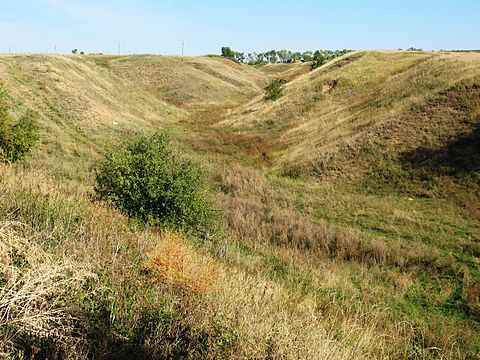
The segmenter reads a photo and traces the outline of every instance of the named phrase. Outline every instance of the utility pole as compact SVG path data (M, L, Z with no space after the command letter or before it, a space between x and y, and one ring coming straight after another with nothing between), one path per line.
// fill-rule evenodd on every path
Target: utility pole
M118 55L120 55L121 54L120 41L118 43Z
M184 56L184 40L182 40L182 60Z
M57 46L55 43L54 48L54 53L57 54Z

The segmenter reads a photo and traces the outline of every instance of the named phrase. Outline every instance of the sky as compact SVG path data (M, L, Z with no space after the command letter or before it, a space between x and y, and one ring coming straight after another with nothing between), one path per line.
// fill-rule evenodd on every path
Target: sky
M296 51L323 49L393 49L414 47L428 50L453 49L480 49L480 0L292 0L288 1L272 0L196 0L0 0L0 53L70 53L74 48L87 53L97 52L117 54L119 46L121 54L181 54L183 40L185 44L185 55L217 54L222 46L228 46L237 51L250 52L285 49Z

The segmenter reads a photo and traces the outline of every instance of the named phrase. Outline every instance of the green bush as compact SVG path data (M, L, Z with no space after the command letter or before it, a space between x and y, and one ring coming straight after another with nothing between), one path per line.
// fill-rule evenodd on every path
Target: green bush
M27 111L16 121L9 113L9 106L6 100L6 95L4 91L0 89L0 161L7 162L15 162L24 158L34 145L38 138L38 128L35 119L35 114L31 111Z
M274 101L280 98L283 94L283 85L287 83L287 81L283 79L273 79L265 89L266 93L265 98L265 100L270 100Z
M128 141L117 150L108 154L98 165L96 169L96 182L95 191L98 198L112 202L116 207L130 216L137 218L143 222L158 225L165 225L198 234L204 234L213 228L215 213L212 209L207 199L205 173L200 167L190 160L182 157L173 147L167 134L160 132L156 132L151 135L137 136Z

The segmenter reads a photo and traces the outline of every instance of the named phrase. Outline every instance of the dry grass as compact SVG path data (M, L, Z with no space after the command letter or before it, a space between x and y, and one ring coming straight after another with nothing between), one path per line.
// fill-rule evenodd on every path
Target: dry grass
M26 260L30 263L40 264L32 274L40 283L34 281L29 289L41 297L44 293L38 288L42 283L49 294L70 295L77 285L68 283L81 268L78 264L90 264L94 270L107 275L94 290L102 295L103 301L111 302L110 321L122 323L127 332L146 331L143 327L144 312L173 297L172 311L181 315L181 319L167 320L157 319L159 329L155 326L144 335L147 342L143 346L144 353L171 354L176 353L175 342L189 347L193 358L204 358L202 346L208 346L210 358L308 358L317 352L335 358L370 358L381 350L370 346L372 337L379 336L376 326L367 331L362 324L364 313L360 311L358 320L345 316L342 321L334 311L328 316L339 323L330 323L318 313L317 303L311 298L302 299L283 286L265 278L263 274L251 275L240 266L227 269L218 266L217 262L195 249L178 234L150 232L132 232L125 227L123 218L111 210L92 205L82 199L82 195L72 193L68 187L58 186L46 179L29 177L19 169L3 167L1 183L4 204L10 199L15 199L11 205L15 213L4 207L3 216L27 219L40 231L27 240L23 239L20 254L37 242L45 246L62 238L53 256L37 247ZM95 327L75 328L75 346L85 345L84 340L96 335L95 344L100 350L87 346L84 350L85 354L104 350L98 343L110 341L102 335L102 322ZM69 225L61 213L71 213L70 203L75 203L79 218ZM73 329L66 325L63 329L58 322L76 320L75 315L49 323L56 331ZM156 280L140 275L144 263ZM38 331L50 334L48 324L38 322ZM58 262L58 258L67 258L78 268L64 266L67 260ZM172 286L182 291L179 298L169 290ZM51 269L46 274L47 284L41 281L44 269ZM163 320L170 324L166 329L161 327ZM22 329L29 329L25 323L19 323ZM22 225L21 232L31 232ZM57 289L55 283L67 285ZM83 339L78 331L84 331L86 335ZM116 351L132 351L128 347ZM15 293L21 293L23 288L17 288ZM75 357L84 358L79 352ZM184 343L189 337L192 343ZM31 198L37 203L34 207ZM4 254L12 253L5 249Z
M325 221L314 222L307 213L301 214L295 206L299 201L276 190L260 171L237 165L231 165L220 170L217 180L221 190L216 201L225 209L225 226L228 230L228 241L222 251L230 268L235 267L246 269L248 273L275 280L291 291L289 295L303 299L314 295L317 306L323 311L321 326L336 331L343 326L338 311L344 311L345 322L362 315L366 316L365 323L358 327L370 331L372 335L387 340L385 345L378 339L374 341L378 346L370 356L377 357L388 356L394 358L412 357L417 358L464 358L458 344L462 332L469 343L474 340L475 332L472 323L458 321L454 318L445 318L437 314L428 322L415 317L412 307L413 322L390 307L405 301L419 285L418 280L455 273L456 265L454 258L444 252L420 242L413 244L402 240L392 241L383 237L362 234L357 230L328 225ZM452 275L447 275L449 280L438 282L444 294L434 301L435 291L427 295L430 301L441 303L448 300L452 293ZM474 312L475 297L471 295L477 281L472 279L465 282L465 300ZM378 309L370 314L364 306Z
M238 103L242 99L247 99L261 90L258 84L262 84L265 78L263 74L245 65L239 65L229 60L218 58L199 57L182 59L178 57L150 56L116 58L109 60L109 67L116 74L137 84L158 98L169 103L188 109L194 105Z
M162 235L152 251L147 255L147 260L145 264L145 268L151 271L156 280L179 288L196 292L208 292L216 284L218 276L219 268L212 258L202 254L193 248L192 244L189 244L181 234L166 231Z
M185 112L158 99L123 78L83 57L65 56L0 56L0 81L15 106L15 110L26 108L35 110L41 131L41 141L35 152L35 161L31 164L37 169L47 169L52 173L63 178L76 180L83 183L90 181L88 175L90 163L108 146L139 131L153 128L164 127L185 116Z
M81 351L86 344L86 340L75 326L80 321L75 305L76 299L72 296L75 292L79 292L87 282L96 281L96 277L87 266L68 259L58 262L30 239L23 238L17 234L25 225L15 222L0 222L0 276L1 280L0 297L0 356L24 356L18 349L18 344L29 338L39 339L43 343L55 343L58 351L62 351L65 356L74 356ZM41 348L37 346L33 352L41 352Z
M393 265L405 268L416 266L434 266L438 255L420 244L406 247L399 243L388 243L378 238L367 238L353 229L348 230L331 226L321 221L316 223L304 216L300 216L287 199L283 199L277 195L259 170L254 170L237 165L227 167L220 172L218 180L224 194L218 198L218 205L228 210L225 217L225 226L230 232L230 236L244 244L249 244L255 247L264 244L296 249L321 257L334 258L341 261L356 261L360 263L371 265L380 264Z
M319 311L317 302L311 298L300 299L276 282L267 280L261 275L249 275L242 271L226 268L222 273L218 290L209 294L205 300L208 307L198 309L206 314L207 319L211 317L236 333L238 345L230 355L230 358L292 359L296 358L309 359L349 359L353 358L364 359L377 357L381 352L381 347L374 319L369 325L363 324L363 319L350 316L343 317L338 313L328 313ZM375 317L376 309L361 314L371 320ZM334 327L331 321L337 322ZM376 347L371 345L377 343Z
M148 336L148 349L159 349L166 354L171 353L174 341L184 344L186 327L193 338L207 334L211 358L310 358L317 353L336 359L379 357L390 350L382 340L381 319L382 309L369 310L362 308L341 310L343 304L332 299L323 304L310 295L302 296L285 285L268 279L268 270L245 260L235 264L236 252L229 252L222 269L214 261L191 246L178 234L149 232L145 233L132 232L125 228L123 218L111 210L91 205L83 200L81 195L72 193L68 187L56 186L47 179L26 177L19 168L3 167L2 192L6 199L15 199L11 207L18 209L14 217L30 219L42 232L32 237L44 245L59 238L63 239L55 253L63 257L67 254L78 263L90 264L104 274L106 270L109 289L107 299L114 302L111 320L124 322L129 331L137 331L143 322L142 311L157 305L147 298L153 294L155 299L170 298L171 286L183 292L173 309L184 317L182 321L176 319L167 330L160 328ZM269 187L257 177L229 173L239 180L227 182L230 189L238 195L251 190L267 192ZM69 202L75 203L80 218L69 225L60 214L64 211L71 213ZM201 357L202 352L194 340L191 357ZM141 264L146 264L152 274L145 278L140 274ZM331 272L333 278L326 284L333 285L339 281L338 274ZM28 206L28 200L36 197L37 207ZM49 208L49 215L40 215ZM36 250L33 254L45 254ZM32 244L31 238L25 244ZM216 341L223 341L220 347ZM161 283L168 285L165 290ZM85 329L88 335L91 329Z

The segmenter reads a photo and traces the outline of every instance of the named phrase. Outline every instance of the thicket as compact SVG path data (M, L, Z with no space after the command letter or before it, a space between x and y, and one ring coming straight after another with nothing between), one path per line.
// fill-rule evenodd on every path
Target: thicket
M158 131L152 134L134 137L118 149L108 154L97 166L95 191L98 198L112 202L116 207L130 216L138 219L145 223L156 225L164 225L172 228L179 229L199 235L204 235L214 229L215 212L211 207L207 197L206 175L203 169L195 163L181 155L173 146L168 135Z
M10 113L10 107L8 103L6 94L4 90L0 89L0 161L5 162L15 162L23 159L35 144L38 138L38 127L35 118L35 113L29 110L24 112L17 121Z

